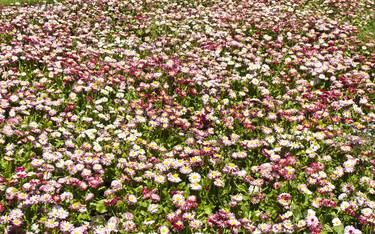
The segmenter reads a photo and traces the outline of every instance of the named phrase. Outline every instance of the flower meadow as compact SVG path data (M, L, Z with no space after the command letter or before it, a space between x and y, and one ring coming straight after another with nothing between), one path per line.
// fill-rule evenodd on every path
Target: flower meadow
M369 0L242 0L66 0L50 4L0 7L0 233L92 233L96 234L125 233L341 233L349 234L375 233L375 86L374 82L375 58L373 36L361 41L358 36L359 28L372 20L374 2Z

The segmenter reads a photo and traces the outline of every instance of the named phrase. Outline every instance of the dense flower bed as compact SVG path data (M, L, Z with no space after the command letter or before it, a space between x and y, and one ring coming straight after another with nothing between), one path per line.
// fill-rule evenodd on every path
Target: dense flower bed
M2 8L0 12L0 232L15 233L239 233L371 233L375 226L375 168L374 41L358 41L356 23L368 20L368 13L374 8L373 1L309 0L280 1L258 0L233 1L229 0L194 1L190 0L68 0L50 5Z

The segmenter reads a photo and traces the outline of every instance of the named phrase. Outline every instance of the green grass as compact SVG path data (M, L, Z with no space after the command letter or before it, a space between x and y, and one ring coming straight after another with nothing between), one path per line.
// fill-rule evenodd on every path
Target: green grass
M8 5L12 5L21 4L19 5L32 4L43 3L54 2L51 0L0 0L0 6L3 5L3 6Z
M374 41L375 39L375 17L372 17L364 26L359 28L359 33L358 38L364 41Z

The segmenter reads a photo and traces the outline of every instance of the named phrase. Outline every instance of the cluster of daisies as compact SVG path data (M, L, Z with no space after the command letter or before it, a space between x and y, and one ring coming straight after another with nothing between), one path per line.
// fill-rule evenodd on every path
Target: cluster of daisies
M375 83L375 57L373 36L363 40L358 37L359 26L369 20L375 2L367 0L260 0L65 0L43 5L6 7L0 8L0 233L67 233L71 234L148 233L341 233L349 234L372 233L375 228Z

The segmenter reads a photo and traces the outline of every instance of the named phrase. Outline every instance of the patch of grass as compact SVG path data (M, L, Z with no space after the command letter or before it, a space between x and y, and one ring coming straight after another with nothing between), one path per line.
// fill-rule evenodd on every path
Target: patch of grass
M359 31L358 38L364 41L375 41L375 17L372 17L365 25L359 28Z
M0 6L13 5L25 5L32 4L45 3L49 3L54 2L51 0L0 0Z

